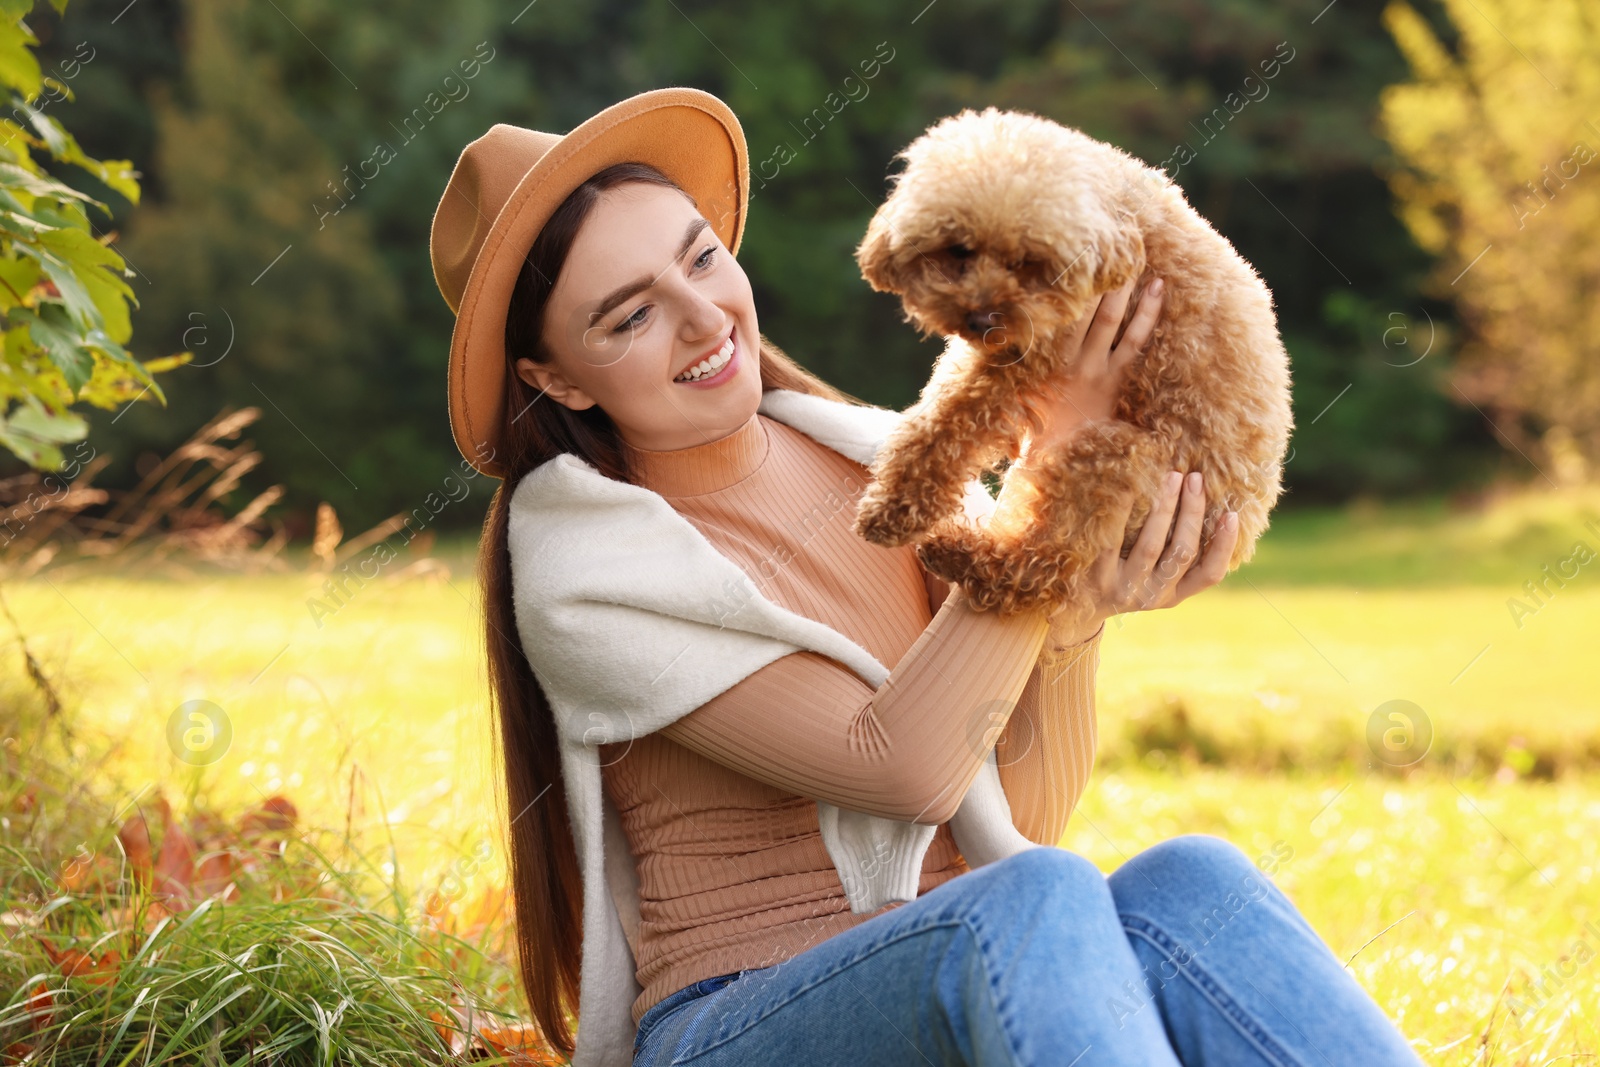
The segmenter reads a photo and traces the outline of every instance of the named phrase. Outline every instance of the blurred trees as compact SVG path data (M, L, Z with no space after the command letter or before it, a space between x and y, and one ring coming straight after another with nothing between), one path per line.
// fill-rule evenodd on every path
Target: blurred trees
M1272 285L1294 364L1298 426L1286 502L1443 488L1480 474L1499 454L1478 414L1434 380L1448 357L1450 304L1421 293L1431 260L1398 219L1377 168L1387 148L1371 128L1382 87L1407 77L1405 60L1379 22L1379 0L1284 5L1154 0L1135 9L1106 0L941 0L888 7L831 1L763 7L688 0L602 0L582 5L398 0L381 8L310 1L86 0L64 21L38 17L42 54L65 56L88 39L101 55L76 81L75 127L100 153L129 157L147 176L143 207L110 198L136 278L139 335L157 348L194 350L195 362L169 376L170 412L140 404L103 427L121 463L169 449L228 402L260 406L261 485L283 482L305 532L321 499L356 528L417 504L457 462L444 411L444 366L453 319L434 285L426 246L432 213L460 149L496 121L561 132L629 94L664 85L694 85L720 95L740 117L749 146L754 188L741 262L753 280L764 333L833 382L873 402L901 408L915 397L939 348L903 323L897 301L864 285L851 254L885 189L891 157L931 122L968 104L1026 107L1121 145L1160 167L1185 140L1194 154L1174 178ZM487 55L470 79L460 64Z
M329 146L301 116L285 85L285 63L279 50L261 47L243 0L185 0L186 73L179 85L155 85L148 96L156 135L151 164L163 177L162 199L130 214L122 245L149 285L139 317L140 329L193 351L195 360L175 386L171 413L137 407L122 418L122 435L146 447L173 444L228 402L264 408L255 436L269 466L306 498L328 499L355 492L382 498L381 457L404 458L407 420L393 420L399 405L392 362L384 358L402 332L400 284L373 248L370 214L353 211L318 229L311 207L340 169Z
M1386 89L1380 99L1380 119L1402 162L1389 177L1402 217L1420 245L1438 257L1431 290L1453 302L1466 330L1451 387L1489 411L1512 445L1529 453L1552 480L1576 479L1600 460L1600 207L1600 72L1600 9L1590 0L1445 0L1461 38L1458 47L1448 48L1413 7L1396 0L1384 10L1384 19L1412 68L1412 81Z

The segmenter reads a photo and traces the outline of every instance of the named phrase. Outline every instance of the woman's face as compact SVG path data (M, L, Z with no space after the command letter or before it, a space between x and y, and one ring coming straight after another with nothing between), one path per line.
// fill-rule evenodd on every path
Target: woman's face
M625 442L642 449L673 450L702 444L733 433L753 416L761 399L757 318L749 279L685 194L666 186L633 182L602 192L577 235L548 302L542 335L552 361L543 365L525 357L515 361L519 377L575 411L597 405L611 418ZM714 368L731 350L731 360L696 383L674 379L709 359Z

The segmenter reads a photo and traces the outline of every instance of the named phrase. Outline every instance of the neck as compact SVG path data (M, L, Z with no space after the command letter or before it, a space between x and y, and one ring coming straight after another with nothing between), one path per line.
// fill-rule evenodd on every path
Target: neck
M752 475L766 458L770 441L762 417L758 411L736 430L722 437L684 448L669 450L640 449L623 441L622 447L631 475L637 483L665 497L697 496L727 488Z

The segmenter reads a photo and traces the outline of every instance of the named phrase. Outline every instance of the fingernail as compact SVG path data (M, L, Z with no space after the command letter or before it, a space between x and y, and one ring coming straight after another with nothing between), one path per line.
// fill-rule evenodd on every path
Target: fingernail
M1188 485L1191 490L1198 490L1201 486L1201 476L1200 472L1196 471L1188 474Z
M1237 512L1233 511L1228 511L1225 516L1225 522L1231 526L1237 522Z
M1177 489L1181 483L1182 477L1182 472L1175 470L1169 472L1166 481L1166 487L1169 491Z
M1156 277L1149 286L1150 292L1153 295L1159 294L1164 289L1164 281L1161 277Z

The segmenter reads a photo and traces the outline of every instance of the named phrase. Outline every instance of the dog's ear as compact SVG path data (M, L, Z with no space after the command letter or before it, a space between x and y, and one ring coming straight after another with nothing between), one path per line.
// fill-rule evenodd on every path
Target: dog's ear
M874 290L881 292L895 292L891 268L897 243L894 238L890 207L887 202L879 208L870 221L865 235L856 250L855 256L864 278Z
M1095 292L1106 292L1120 287L1138 276L1145 267L1145 253L1141 231L1129 226L1107 232L1097 244L1097 258L1093 278Z

